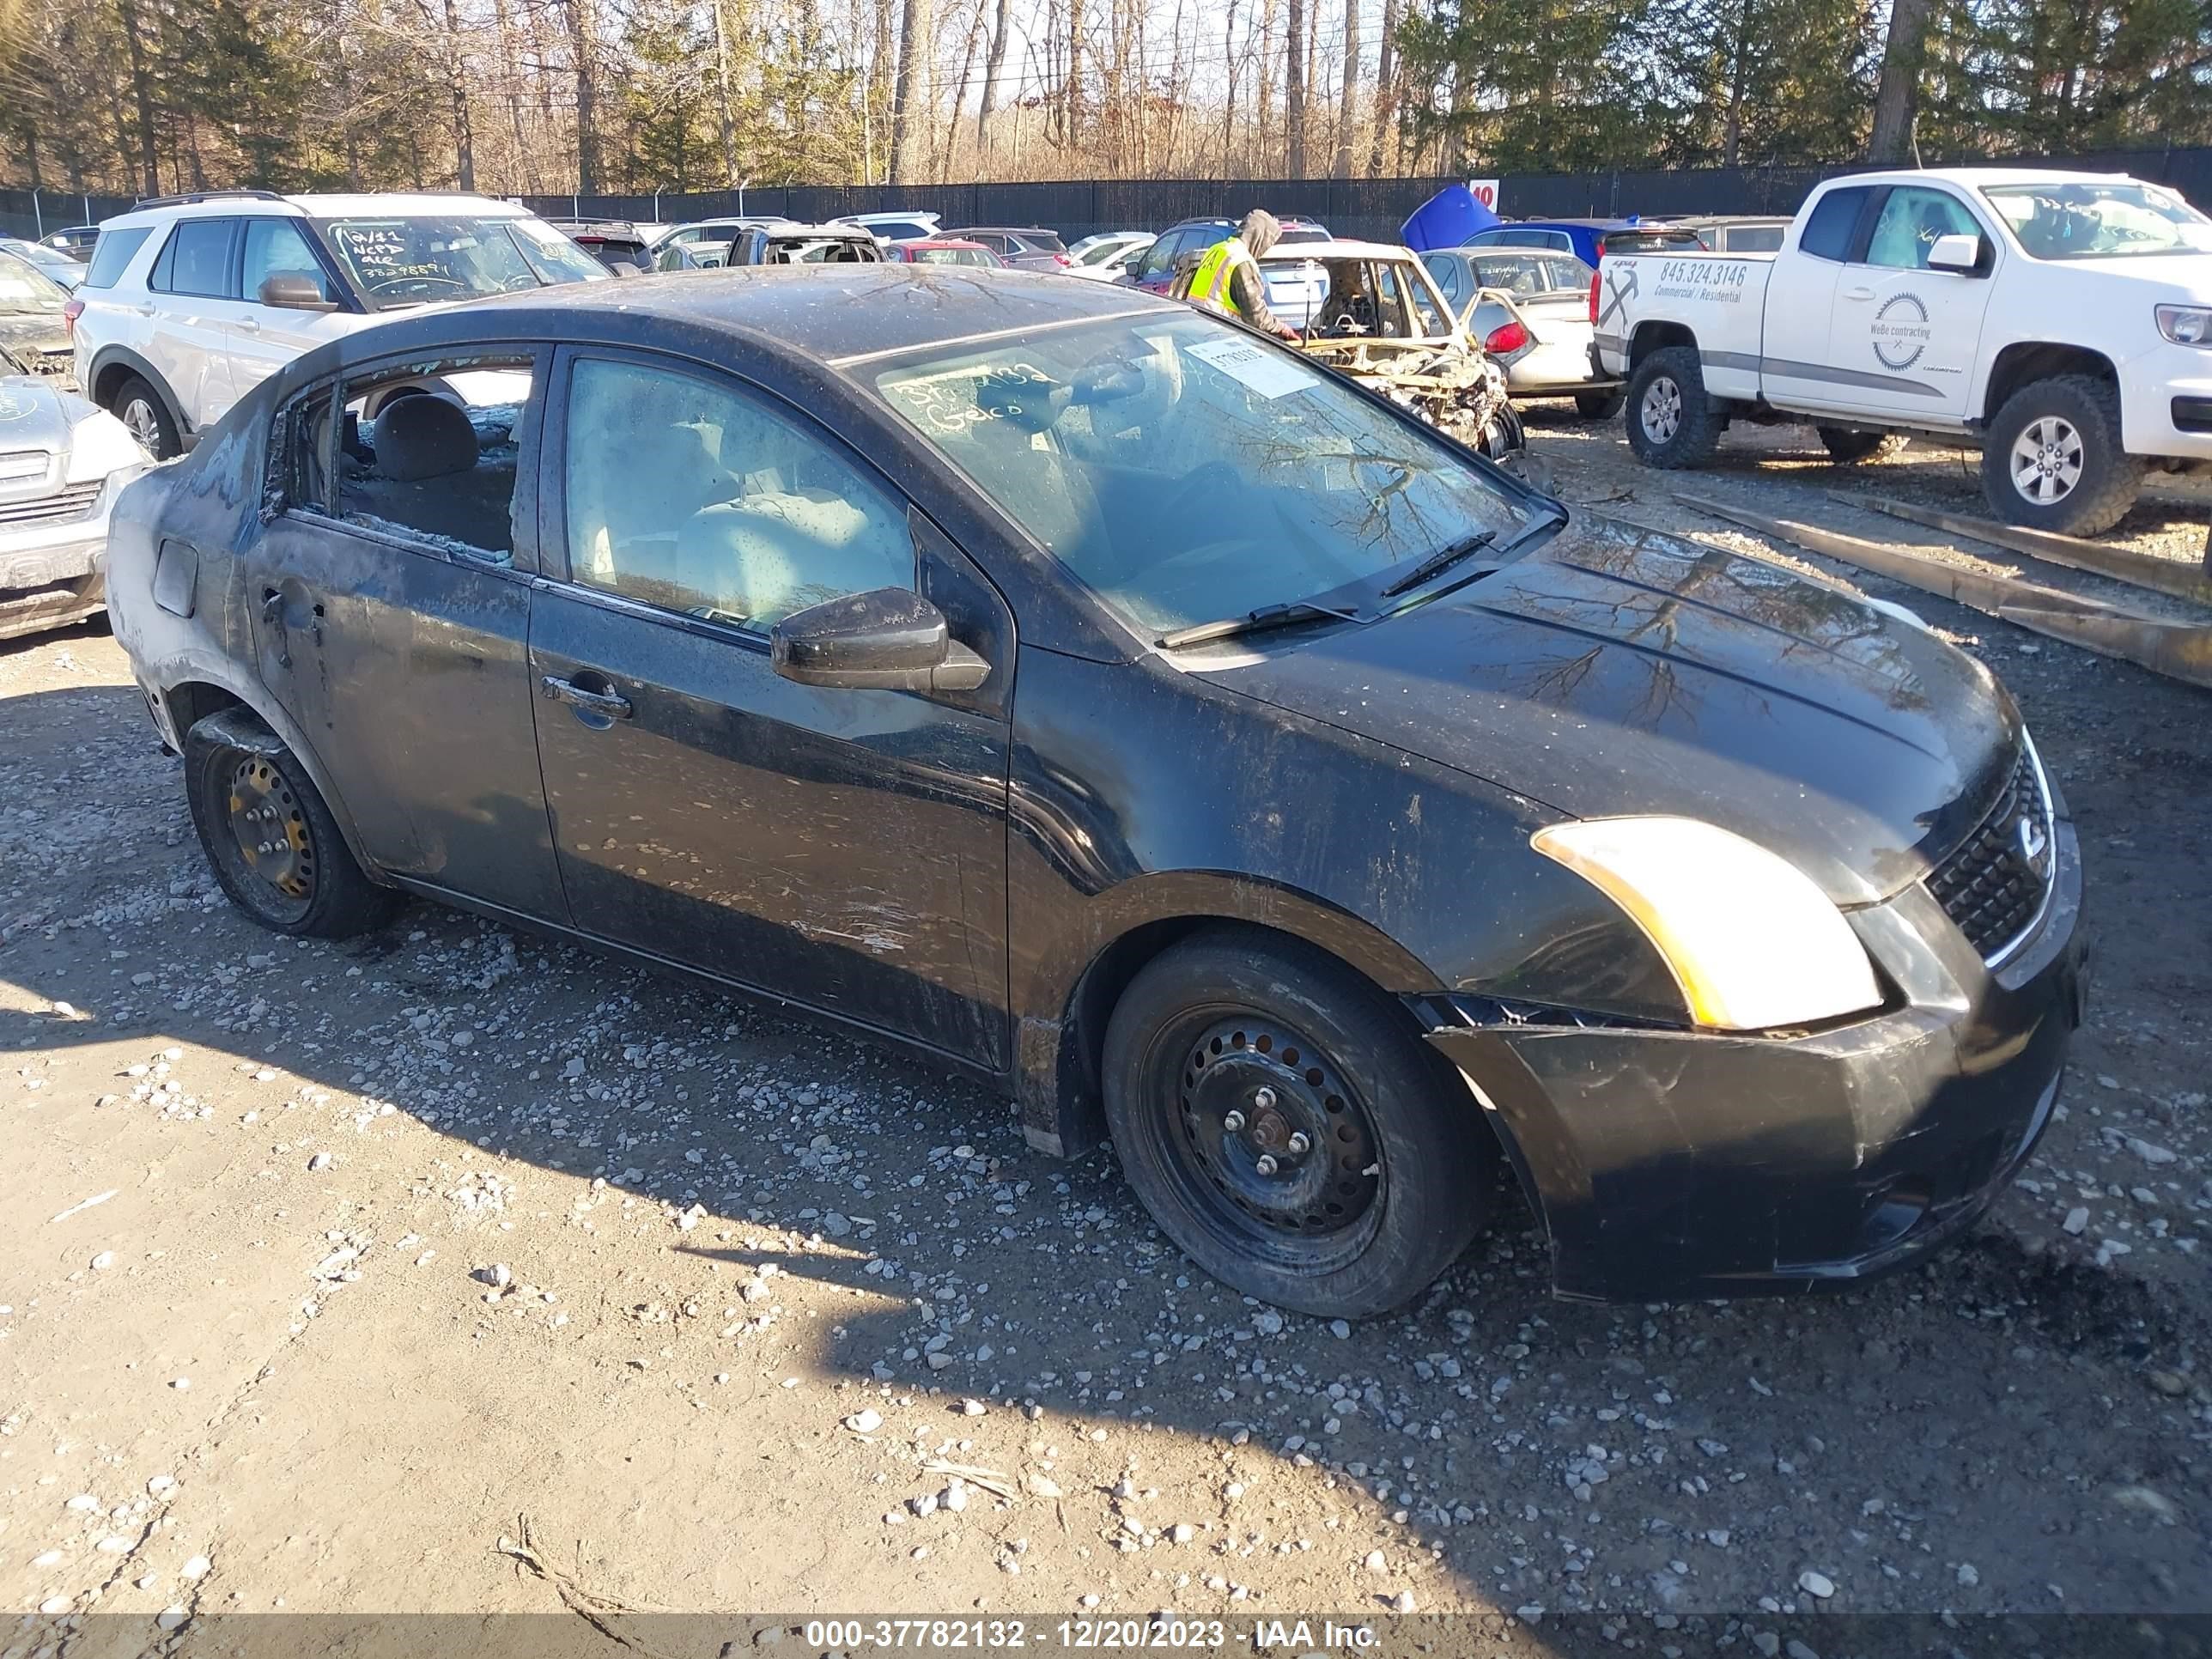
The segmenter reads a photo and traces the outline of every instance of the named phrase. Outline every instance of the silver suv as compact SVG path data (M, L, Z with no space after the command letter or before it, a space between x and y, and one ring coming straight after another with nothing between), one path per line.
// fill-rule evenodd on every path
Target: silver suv
M559 283L612 280L606 270L573 241L520 205L467 195L281 195L262 191L221 191L151 200L105 222L84 278L65 313L71 328L78 379L87 396L118 416L152 454L164 459L191 447L245 392L295 356L398 311Z

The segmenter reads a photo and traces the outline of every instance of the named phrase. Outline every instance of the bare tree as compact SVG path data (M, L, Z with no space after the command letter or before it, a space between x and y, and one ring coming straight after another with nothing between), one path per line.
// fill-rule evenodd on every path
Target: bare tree
M1868 158L1877 162L1898 163L1910 157L1919 101L1923 42L1931 0L1893 0L1873 118Z
M127 45L144 194L150 196L160 194L151 75L135 0L118 0L119 15Z
M903 0L893 106L889 181L895 184L911 182L927 156L933 24L932 0Z
M1379 44L1375 106L1367 170L1370 177L1381 177L1383 172L1386 137L1393 137L1397 109L1396 79L1398 70L1395 38L1399 23L1399 0L1385 0Z
M1306 130L1307 11L1311 0L1288 0L1285 99L1286 171L1289 177L1300 179L1306 176Z
M1351 176L1357 116L1360 42L1359 22L1359 0L1345 0L1344 54L1337 138L1333 170L1335 178L1347 179Z
M1011 30L1010 0L997 0L990 46L987 55L983 83L980 94L977 125L978 164L986 163L991 118L998 106L1003 69Z
M592 0L563 0L564 20L570 36L576 104L577 191L582 194L597 194L601 174L598 124L597 20Z

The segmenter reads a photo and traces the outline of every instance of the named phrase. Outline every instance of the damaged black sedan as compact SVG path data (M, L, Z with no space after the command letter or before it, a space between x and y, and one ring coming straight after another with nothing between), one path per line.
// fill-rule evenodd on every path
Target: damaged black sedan
M1385 401L1230 323L1128 291L1012 273L856 266L758 270L740 283L676 275L436 311L362 332L301 358L241 401L210 443L130 489L118 511L107 574L113 615L223 888L266 927L328 938L378 927L404 891L578 939L902 1043L1007 1091L1032 1146L1070 1155L1107 1139L1165 1235L1239 1291L1319 1315L1372 1314L1413 1297L1458 1256L1497 1204L1501 1154L1543 1222L1559 1293L1638 1297L1845 1281L1912 1259L1974 1218L2026 1158L2050 1115L2079 1006L2079 855L2064 803L2004 689L1914 619L1771 565L1567 513Z

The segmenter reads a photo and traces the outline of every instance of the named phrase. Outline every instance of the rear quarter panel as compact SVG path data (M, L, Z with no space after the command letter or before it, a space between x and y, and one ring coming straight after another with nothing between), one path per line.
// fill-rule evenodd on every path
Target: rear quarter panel
M1718 396L1751 400L1760 392L1759 365L1773 257L1673 252L1605 256L1600 269L1600 314L1595 332L1606 368L1625 376L1656 340L1672 344L1674 332L1686 329L1700 355L1707 389Z

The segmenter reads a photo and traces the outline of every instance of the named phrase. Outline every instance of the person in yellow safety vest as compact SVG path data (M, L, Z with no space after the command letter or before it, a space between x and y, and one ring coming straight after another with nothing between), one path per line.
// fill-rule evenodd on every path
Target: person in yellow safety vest
M1278 319L1268 307L1258 259L1280 240L1281 225L1272 214L1256 208L1245 215L1237 234L1216 244L1205 253L1190 279L1188 297L1194 303L1210 306L1287 341L1299 338L1297 331Z

